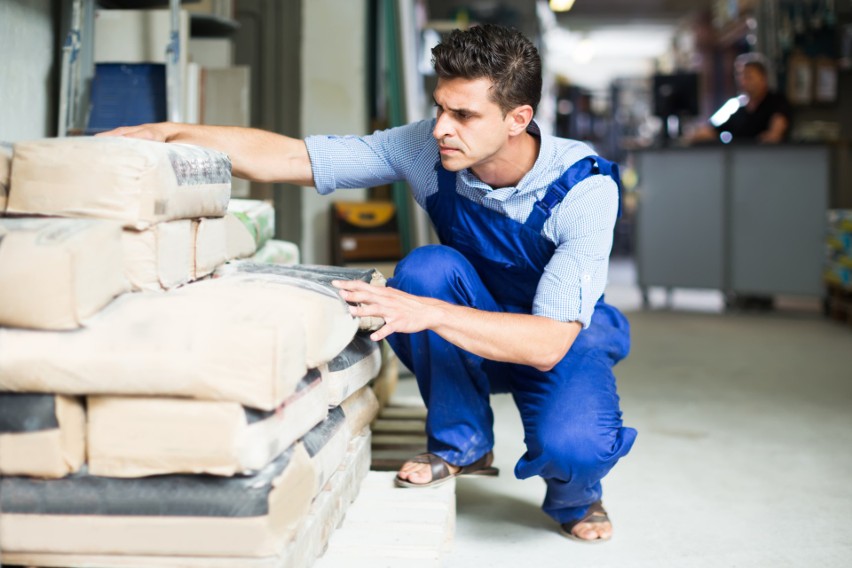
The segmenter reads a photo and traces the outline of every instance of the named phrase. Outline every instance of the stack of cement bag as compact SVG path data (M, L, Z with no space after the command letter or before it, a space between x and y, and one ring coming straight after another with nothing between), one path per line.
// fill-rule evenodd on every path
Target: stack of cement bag
M252 257L270 235L272 223L255 203L228 204L231 165L226 156L203 148L132 140L99 138L40 141L15 146L7 211L11 214L67 217L0 218L0 458L0 563L45 566L309 566L321 552L369 467L369 426L379 406L368 384L380 369L379 347L364 334L382 323L354 318L330 282L335 278L357 278L381 286L384 280L375 271L311 266L271 266L242 260L223 266L228 256ZM177 251L186 243L184 225L195 239L192 275L176 277ZM217 255L199 245L219 241L227 252ZM146 242L131 259L127 241ZM194 280L208 270L214 276L177 287L181 279Z

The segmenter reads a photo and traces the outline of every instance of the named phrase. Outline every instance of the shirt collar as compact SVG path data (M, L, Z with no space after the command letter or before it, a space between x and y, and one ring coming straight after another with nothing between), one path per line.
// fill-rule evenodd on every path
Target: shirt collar
M522 178L517 186L494 189L475 176L469 168L463 170L459 172L465 184L471 187L488 192L490 197L501 201L519 193L525 193L539 189L533 186L533 180L540 179L547 168L548 159L545 157L550 155L552 143L550 137L542 136L539 125L533 120L527 127L527 132L539 139L540 143L538 155L533 166Z

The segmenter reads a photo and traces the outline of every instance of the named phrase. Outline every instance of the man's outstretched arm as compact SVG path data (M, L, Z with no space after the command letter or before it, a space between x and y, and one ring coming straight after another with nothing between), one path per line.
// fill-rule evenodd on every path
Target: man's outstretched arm
M312 187L314 182L308 153L304 141L253 128L199 125L166 122L118 128L98 135L101 136L123 136L165 142L179 142L212 148L228 154L231 160L234 175L260 182L283 182Z

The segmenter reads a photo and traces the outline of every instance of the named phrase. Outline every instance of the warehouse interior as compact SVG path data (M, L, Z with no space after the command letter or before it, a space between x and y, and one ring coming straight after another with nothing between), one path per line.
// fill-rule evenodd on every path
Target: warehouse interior
M0 566L447 566L757 567L848 566L852 563L852 492L846 483L852 460L852 326L852 2L846 0L161 0L0 0L0 159L8 153L12 182L0 178L0 292L0 431ZM229 178L226 189L210 189L208 205L177 220L149 246L139 231L165 226L166 218L115 217L125 223L76 238L102 276L86 285L104 298L96 311L69 314L67 324L46 324L53 302L27 304L36 292L57 296L51 280L67 277L58 256L7 256L19 216L76 217L37 195L41 165L57 140L80 139L121 126L163 121L259 128L296 138L327 134L355 136L434 117L431 49L452 31L482 24L513 26L533 41L544 60L543 95L535 116L542 133L582 141L621 167L621 214L615 225L605 298L630 321L631 354L614 368L624 424L639 431L634 447L603 480L603 498L614 527L613 540L591 546L566 539L540 507L546 488L540 479L516 479L513 469L526 450L519 412L511 396L493 393L496 477L465 476L434 489L395 489L394 471L426 446L425 414L416 379L385 343L365 340L381 323L343 320L328 296L333 278L383 285L405 254L439 239L405 182L319 194L314 188ZM765 66L770 89L789 101L789 126L781 143L697 138L702 128L739 103L742 62L757 58ZM311 352L286 393L236 388L226 394L202 375L219 373L202 355L237 373L282 373L260 362L267 346L279 356L287 350L255 328L282 333L292 319L306 327L301 349ZM200 238L224 241L250 223L246 252L203 255ZM169 345L224 324L233 328L229 341L200 339L186 363ZM194 241L187 275L180 275L165 239ZM155 275L126 269L129 247L157 255ZM25 402L55 415L53 430L14 426L28 417ZM162 164L221 159L211 154L152 153L144 159ZM106 282L109 254L118 259L131 283ZM150 331L156 350L123 351L120 340L134 341ZM255 445L226 454L214 443L229 436ZM234 304L209 318L204 309L218 293ZM284 412L289 396L319 405L319 410ZM94 388L85 373L118 373L112 385ZM72 453L63 419L86 433ZM279 305L271 281L281 277L293 295ZM141 389L114 386L147 374L161 374ZM274 481L250 483L287 454ZM201 507L191 514L167 507L169 498ZM162 494L132 484L148 478L161 483ZM321 312L315 326L288 315ZM345 348L364 351L337 370ZM170 457L150 458L172 436ZM141 522L128 507L151 502ZM34 198L16 196L31 175ZM112 498L138 489L140 501ZM256 309L256 327L238 311ZM150 309L127 298L154 297ZM99 164L109 164L113 150L105 146ZM211 409L181 405L198 397ZM98 168L71 163L62 172ZM268 300L268 311L242 300ZM118 315L136 322L125 333ZM195 384L169 379L185 372ZM48 474L51 452L61 455Z

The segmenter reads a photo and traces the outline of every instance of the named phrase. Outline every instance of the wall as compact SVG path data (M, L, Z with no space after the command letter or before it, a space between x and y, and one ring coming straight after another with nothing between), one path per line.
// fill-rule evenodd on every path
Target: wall
M367 0L302 0L301 118L301 135L324 134L366 134L368 126L367 79ZM364 200L366 190L341 190L328 197L319 196L313 188L304 188L302 196L302 261L308 263L330 263L329 213L331 200Z
M292 137L301 137L300 100L301 57L299 52L301 43L301 2L273 0L239 0L235 7L235 16L241 26L234 37L234 57L237 64L251 66L251 125ZM252 183L252 198L273 199L276 213L276 238L302 244L302 223L301 214L302 188L289 184L264 184Z
M1 0L0 5L0 52L4 61L0 67L0 141L17 141L54 135L56 131L55 93L57 89L54 75L59 66L56 57L54 1L49 0Z

